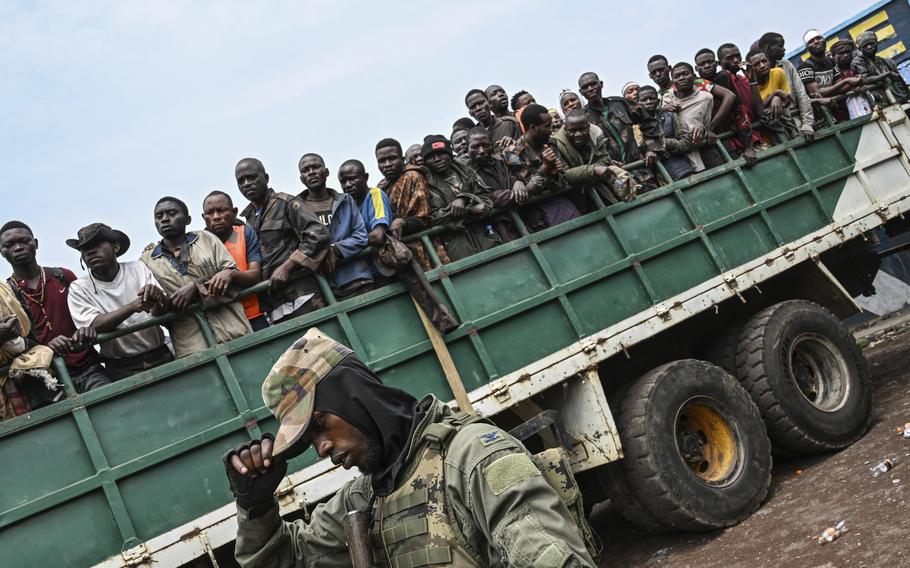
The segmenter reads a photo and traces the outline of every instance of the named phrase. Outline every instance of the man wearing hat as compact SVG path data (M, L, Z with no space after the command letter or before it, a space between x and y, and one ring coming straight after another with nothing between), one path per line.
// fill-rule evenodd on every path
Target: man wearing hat
M865 84L869 85L869 91L878 105L887 105L896 102L901 104L910 100L910 92L893 59L878 56L878 40L874 31L866 31L856 37L857 52L854 56L852 67L865 80Z
M439 234L449 259L455 261L496 246L500 241L487 220L492 209L491 189L507 189L503 188L488 188L470 168L454 160L451 142L441 135L429 135L424 140L421 151L421 155L428 171L427 178L433 222L437 225L446 225L451 229Z
M81 260L88 268L89 274L74 281L70 286L68 306L76 327L90 327L97 333L111 332L119 328L137 324L169 310L169 301L147 266L139 261L120 262L116 260L129 249L130 241L126 234L103 223L93 223L78 230L76 239L67 239L66 244L80 252ZM114 381L173 360L173 355L165 343L161 327L153 326L101 343L100 350L108 373Z
M834 86L834 78L835 74L834 63L826 54L826 43L823 35L818 29L811 29L804 34L803 40L810 56L800 64L797 70L800 78L809 96L815 98L826 98L838 95L841 89Z
M873 109L865 94L859 92L866 81L852 67L853 53L856 47L854 42L850 39L840 39L830 46L830 51L835 64L835 84L843 85L843 91L845 95L834 109L834 116L838 121L847 120L870 114Z
M444 564L451 566L595 566L580 530L560 496L551 487L524 447L506 432L476 417L454 412L432 394L418 400L403 391L384 385L349 349L312 328L280 357L262 385L263 400L281 424L275 437L266 436L228 451L223 458L231 489L236 498L238 526L235 554L241 566L351 566L343 517L356 510L368 514L374 563L396 567ZM346 468L356 467L364 474L343 486L333 498L314 510L309 521L282 521L274 493L287 472L287 460L301 454L311 443L318 455Z

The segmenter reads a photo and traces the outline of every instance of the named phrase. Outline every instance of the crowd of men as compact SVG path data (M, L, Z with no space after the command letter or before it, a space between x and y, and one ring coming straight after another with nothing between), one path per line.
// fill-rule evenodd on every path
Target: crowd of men
M559 110L543 107L525 90L510 96L498 85L468 91L464 100L469 117L457 120L449 137L434 134L406 148L390 137L376 143L375 160L383 180L371 187L364 163L350 158L337 168L338 190L328 186L330 171L320 154L305 153L297 164L304 189L295 195L271 189L265 165L256 158L241 159L235 169L237 187L248 203L240 214L229 193L214 190L201 201L206 230L190 231L190 206L174 196L161 197L154 206L154 223L162 240L146 247L138 261L118 261L131 245L128 235L103 223L90 223L65 243L78 251L88 273L79 279L71 270L39 266L36 256L38 241L28 224L12 220L0 227L0 249L13 273L0 287L0 365L10 364L0 375L0 419L11 418L63 398L63 388L48 369L54 354L62 356L77 392L84 392L205 349L212 341L194 319L194 306L201 305L216 342L228 341L327 305L315 275L324 274L337 301L369 291L389 280L391 272L367 248L378 251L407 236L438 225L430 250L413 241L409 253L425 271L610 205L723 163L728 157L755 164L757 150L801 135L811 140L818 127L871 113L873 106L909 101L910 94L893 61L876 55L878 43L873 31L827 45L822 33L811 29L803 38L810 56L797 67L785 58L784 37L767 32L742 56L740 47L730 43L697 51L692 62L671 62L656 54L645 63L654 85L625 84L619 96L608 96L596 72L580 74L577 93L567 89L559 95ZM169 342L158 325L93 344L98 336L168 312L177 315L167 326ZM238 299L238 291L268 280L267 292Z

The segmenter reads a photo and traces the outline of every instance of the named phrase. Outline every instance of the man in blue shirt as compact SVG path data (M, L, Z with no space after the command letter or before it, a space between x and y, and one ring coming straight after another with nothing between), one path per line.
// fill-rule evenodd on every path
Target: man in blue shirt
M339 169L338 178L343 191L352 197L358 205L368 232L368 241L371 246L380 245L385 241L385 234L391 225L393 218L392 209L387 194L378 187L369 188L368 177L363 163L355 159L351 159L344 162Z
M309 152L301 158L298 165L301 180L307 188L297 196L306 208L322 222L329 230L331 241L330 250L324 261L323 269L329 276L334 294L339 300L351 297L373 289L374 283L370 269L363 258L351 258L364 250L368 243L367 229L353 197L325 186L329 173L321 156Z

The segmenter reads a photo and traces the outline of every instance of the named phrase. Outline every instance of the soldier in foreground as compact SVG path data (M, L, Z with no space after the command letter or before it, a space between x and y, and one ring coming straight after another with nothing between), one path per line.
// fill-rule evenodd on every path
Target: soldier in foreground
M575 519L523 446L503 430L465 413L455 413L431 394L419 400L400 390L386 386L349 349L312 328L279 358L262 386L263 399L280 424L276 437L266 436L228 451L223 458L238 510L238 531L235 553L241 566L352 566L345 531L345 515L356 510L367 514L374 563L378 566L407 567L443 564L453 566L591 567L595 566ZM330 501L316 507L309 522L281 520L274 493L287 471L287 460L302 453L312 443L318 455L346 468L357 467L365 474L346 484Z

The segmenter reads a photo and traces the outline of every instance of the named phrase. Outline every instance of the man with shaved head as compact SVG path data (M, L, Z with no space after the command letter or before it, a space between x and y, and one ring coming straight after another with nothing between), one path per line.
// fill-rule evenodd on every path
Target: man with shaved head
M358 205L368 234L368 244L373 245L380 245L385 242L385 238L393 219L392 207L387 194L381 189L377 187L369 187L368 182L369 177L362 162L356 159L349 159L340 166L338 172L338 177L342 190L353 198Z
M269 177L262 163L256 158L246 158L239 161L235 169L235 176L239 190L251 203L241 212L246 221L258 233L262 258L262 276L269 281L269 291L263 298L271 324L304 314L323 306L324 302L313 274L320 266L327 253L330 244L328 231L300 200L292 195L269 188ZM291 279L292 274L302 276Z
M367 230L353 197L345 193L328 188L326 184L329 172L322 157L318 154L308 153L301 158L298 165L301 182L307 187L298 196L310 212L316 216L329 230L331 243L322 266L323 270L329 277L333 292L338 300L355 296L373 289L373 281L371 272L365 260L356 256L364 250L368 242Z
M513 117L512 113L509 110L509 97L503 87L494 84L487 87L484 92L489 101L493 115L498 118L505 119Z
M590 123L596 125L603 131L612 159L621 164L628 164L643 159L645 166L630 171L643 191L658 187L657 179L651 168L656 162L658 152L662 150L660 128L655 116L620 96L603 97L603 83L595 72L585 72L578 79L579 92L589 102L584 108ZM632 128L637 124L641 129L643 152L636 141Z
M564 177L568 185L578 190L581 195L577 201L584 202L586 190L594 190L607 206L634 198L639 187L628 172L615 165L611 158L606 139L602 137L595 142L590 135L590 126L587 114L582 109L573 109L567 114L564 127L555 134L553 138L559 157L565 165Z
M487 129L491 139L494 144L506 139L510 142L516 141L521 135L520 126L514 121L509 121L498 118L493 114L490 102L484 92L478 89L471 89L465 97L465 104L471 116L482 126Z

